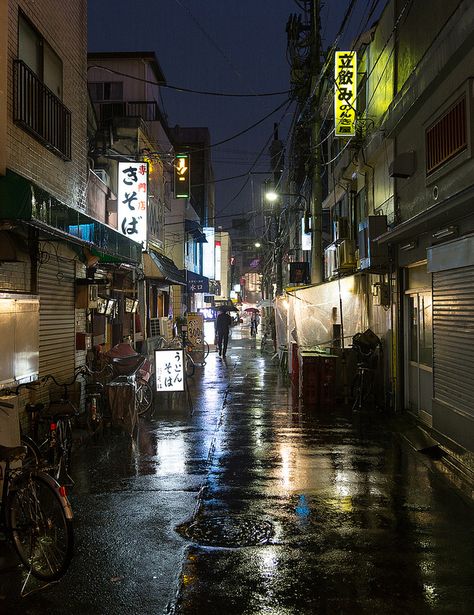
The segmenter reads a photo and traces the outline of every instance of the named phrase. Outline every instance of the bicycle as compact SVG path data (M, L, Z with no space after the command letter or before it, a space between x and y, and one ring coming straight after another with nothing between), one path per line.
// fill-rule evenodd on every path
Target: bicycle
M105 398L105 388L104 384L108 377L112 376L112 369L108 364L101 370L95 371L86 366L80 367L80 372L84 379L85 383L84 393L85 395L85 406L86 422L89 433L94 437L98 434L102 432L106 416L107 404Z
M24 467L12 468L12 463L24 459L27 450L22 446L6 447L0 445L0 461L5 463L0 514L0 525L6 537L12 544L20 560L29 573L22 589L23 593L30 574L42 581L50 582L59 580L67 570L73 553L73 513L65 491L51 476L40 470ZM0 406L13 408L13 405L0 402Z
M370 404L377 405L375 380L376 382L377 366L378 360L377 351L381 346L381 342L379 338L369 330L362 334L357 334L353 336L352 346L358 356L357 371L351 386L351 396L353 400L352 411L359 411Z
M74 482L70 475L71 469L71 458L73 438L72 433L72 419L79 414L77 409L70 400L68 388L74 384L81 373L82 368L78 368L71 382L59 383L52 374L42 377L37 384L45 384L51 381L58 387L64 390L59 400L51 400L47 407L42 403L26 404L25 409L28 416L32 438L22 433L21 440L27 451L26 464L35 467L43 467L52 473L53 478L63 485L73 486ZM22 387L29 385L21 384L12 391L6 393L18 395ZM42 431L41 426L46 427Z
M131 347L129 343L124 342L115 346L105 356L111 369L115 380L126 377L132 377L136 385L135 393L137 412L138 416L143 416L151 409L153 402L153 390L149 382L152 375L151 370L151 364L147 357L138 353Z

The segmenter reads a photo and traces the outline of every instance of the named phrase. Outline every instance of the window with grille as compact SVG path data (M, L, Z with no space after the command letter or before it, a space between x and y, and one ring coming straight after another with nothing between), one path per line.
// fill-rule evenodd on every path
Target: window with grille
M426 130L426 171L427 175L431 174L467 147L466 104L466 99L464 97L459 100L438 120Z

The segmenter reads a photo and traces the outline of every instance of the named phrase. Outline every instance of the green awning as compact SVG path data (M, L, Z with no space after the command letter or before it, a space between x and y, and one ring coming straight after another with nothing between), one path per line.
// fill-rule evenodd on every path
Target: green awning
M88 246L94 254L100 257L102 262L121 263L121 262L140 263L142 249L141 245L118 232L117 230L89 216L83 212L64 205L46 191L13 172L7 171L6 175L0 178L0 219L7 220L20 220L41 230L46 233L70 242Z

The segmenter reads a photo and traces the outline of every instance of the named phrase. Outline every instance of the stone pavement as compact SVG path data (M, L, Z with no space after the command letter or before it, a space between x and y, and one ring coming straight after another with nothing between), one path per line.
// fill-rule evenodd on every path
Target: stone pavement
M348 408L307 412L293 406L286 381L270 355L261 355L257 340L235 330L225 363L214 352L190 383L194 409L192 415L183 394L168 398L157 396L154 415L141 423L136 441L113 434L79 448L74 458L76 483L71 497L76 517L76 554L69 572L59 584L23 599L17 597L22 572L16 569L0 573L0 613L156 614L161 613L221 615L246 614L278 615L316 613L340 614L375 613L470 613L474 595L473 527L474 511L426 456L417 453L391 430L391 417L366 411L353 416Z

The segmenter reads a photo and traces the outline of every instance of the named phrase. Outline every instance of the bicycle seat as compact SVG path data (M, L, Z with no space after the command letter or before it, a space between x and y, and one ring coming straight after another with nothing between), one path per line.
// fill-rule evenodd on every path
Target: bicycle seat
M26 447L22 446L8 447L0 445L0 461L4 461L6 462L11 461L15 459L19 459L26 456L27 451Z
M44 409L41 413L42 417L55 419L66 418L70 417L75 416L77 412L76 409L70 401L66 400L60 400L51 402L48 407Z

